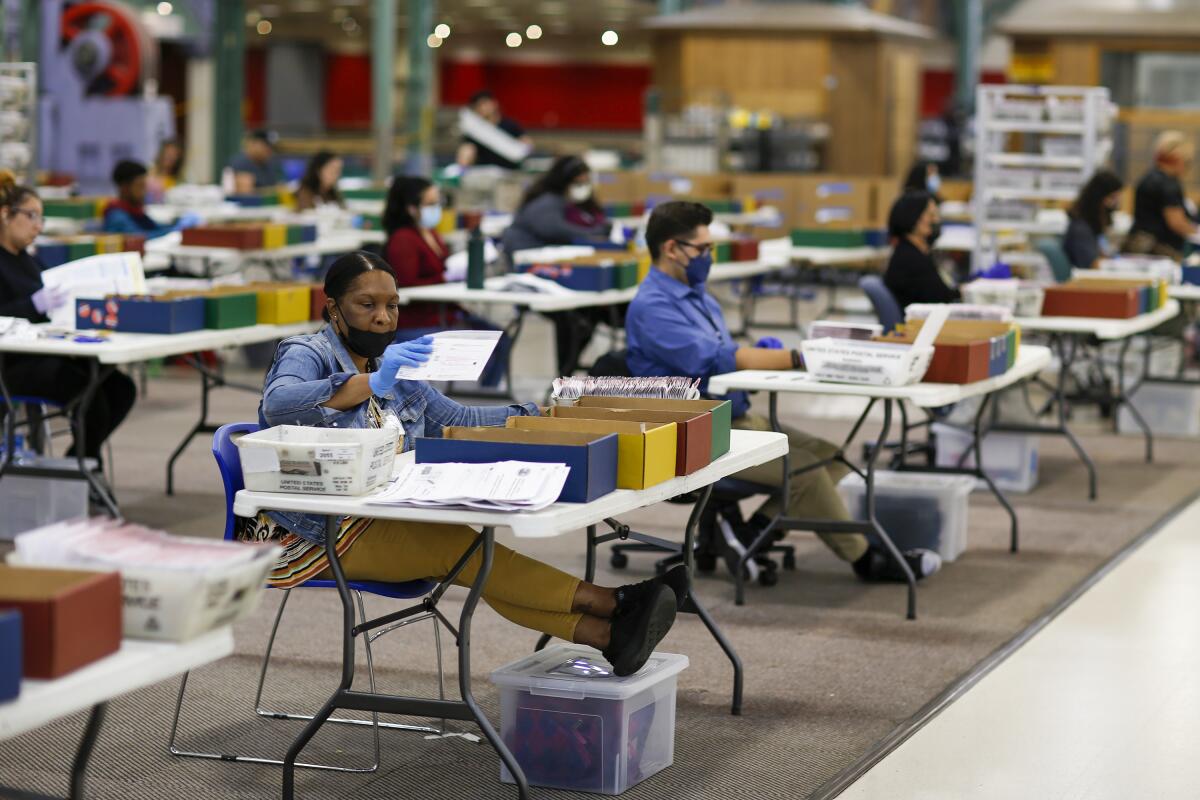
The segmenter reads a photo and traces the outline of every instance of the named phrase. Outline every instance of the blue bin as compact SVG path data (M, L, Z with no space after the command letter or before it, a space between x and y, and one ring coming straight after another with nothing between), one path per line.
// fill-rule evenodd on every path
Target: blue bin
M201 330L205 328L205 299L201 297L164 300L145 297L114 297L105 299L76 299L76 324L79 329L101 329L132 333L173 334Z
M0 610L0 704L14 699L19 695L22 676L22 623L21 613L16 609Z

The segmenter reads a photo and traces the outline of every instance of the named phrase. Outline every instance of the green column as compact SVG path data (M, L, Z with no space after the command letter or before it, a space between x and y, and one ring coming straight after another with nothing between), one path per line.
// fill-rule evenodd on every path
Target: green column
M668 15L682 12L685 8L685 0L658 0L658 10L660 15Z
M433 29L436 10L436 0L409 0L407 41L409 72L405 97L405 128L407 140L406 169L413 174L428 175L432 173L432 136L433 120L432 97L433 71L433 49L428 46L426 41Z
M20 56L18 60L29 62L39 62L41 57L40 51L41 21L42 12L39 0L23 0L21 7ZM39 92L44 91L39 81Z
M981 0L961 0L956 5L956 32L958 48L958 60L955 85L955 105L966 115L974 113L976 88L979 80L980 54L982 49L983 29L983 13Z
M397 0L374 0L373 6L371 63L372 73L372 127L374 146L372 177L377 182L384 182L391 174L394 157L393 151L394 131L394 77L395 73Z
M245 13L244 0L221 0L215 3L213 49L215 65L213 163L213 179L219 182L223 169L240 150L243 133L244 73L245 45Z

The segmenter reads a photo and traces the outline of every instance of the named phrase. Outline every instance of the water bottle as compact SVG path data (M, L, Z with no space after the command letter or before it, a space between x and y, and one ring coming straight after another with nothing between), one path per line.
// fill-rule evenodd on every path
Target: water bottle
M483 289L484 285L485 260L484 255L484 239L479 225L471 229L468 242L467 252L468 256L467 277L467 288L475 290Z

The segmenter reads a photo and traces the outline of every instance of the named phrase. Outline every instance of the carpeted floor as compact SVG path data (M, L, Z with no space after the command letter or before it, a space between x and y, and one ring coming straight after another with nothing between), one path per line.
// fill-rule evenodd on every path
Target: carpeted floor
M1023 529L1021 554L1007 552L1007 518L989 496L972 495L969 550L919 591L919 621L905 622L901 587L862 585L811 537L795 533L800 565L774 588L751 587L746 607L733 606L731 586L721 577L700 577L697 590L747 664L745 716L728 715L731 668L696 617L684 616L659 649L687 654L692 664L679 678L675 766L629 791L630 798L792 798L808 796L1021 629L1197 488L1200 453L1193 442L1160 440L1155 465L1142 463L1140 439L1113 436L1081 420L1082 439L1101 468L1099 501L1087 502L1083 469L1060 440L1042 439L1041 485L1031 495L1014 497ZM164 748L178 682L174 681L114 701L93 761L90 796L98 799L161 800L168 797L255 798L278 796L279 768L171 758ZM220 535L224 513L220 484L205 442L198 439L179 464L177 498L164 497L162 471L167 455L195 412L195 382L182 373L153 381L136 415L117 435L118 493L129 518L185 534ZM498 761L490 748L458 738L427 741L416 734L383 732L383 767L376 775L336 775L303 771L298 796L358 798L509 798L514 790L498 782ZM237 627L237 655L197 672L190 686L181 735L183 745L280 755L299 724L256 719L251 710L253 687L277 597L273 592L255 614ZM332 592L296 592L279 643L267 695L314 708L336 683L338 604ZM64 794L66 769L84 720L78 715L0 745L0 783ZM474 625L473 673L480 699L493 720L498 720L498 696L486 678L491 670L530 651L535 639L481 606ZM432 693L435 683L430 627L421 624L376 644L381 687ZM369 757L369 737L363 729L326 730L306 755L352 764ZM526 551L577 573L583 569L582 536L520 544ZM686 510L662 505L626 518L644 530L677 537ZM844 421L812 420L806 400L783 402L784 419L835 438L848 428ZM256 398L227 390L214 397L214 420L252 419ZM628 572L614 573L602 558L598 582L613 585L650 574L649 558L634 558ZM452 592L443 608L453 615L461 594ZM375 599L368 610L387 607Z

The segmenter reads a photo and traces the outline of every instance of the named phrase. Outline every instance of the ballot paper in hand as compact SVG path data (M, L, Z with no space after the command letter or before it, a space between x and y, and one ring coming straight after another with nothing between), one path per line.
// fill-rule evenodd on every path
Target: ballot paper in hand
M432 334L433 350L428 361L417 367L401 367L397 373L396 380L455 381L473 381L479 378L488 362L501 336L502 331L476 330L451 330Z
M507 511L533 511L549 506L557 500L569 474L569 468L566 464L507 461L492 463L427 463L406 465L394 481L378 493L368 497L367 502L377 504L444 508L449 507Z

